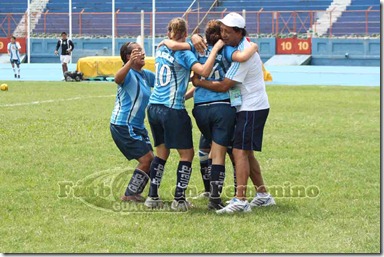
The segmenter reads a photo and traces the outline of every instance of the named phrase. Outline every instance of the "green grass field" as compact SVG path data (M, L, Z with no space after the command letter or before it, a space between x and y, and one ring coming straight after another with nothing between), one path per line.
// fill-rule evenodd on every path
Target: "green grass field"
M380 253L380 87L307 87L267 86L271 109L266 126L262 153L257 153L267 185L275 190L277 206L255 209L250 213L219 216L207 210L205 199L191 200L197 207L185 213L174 213L166 210L149 212L140 206L121 205L117 198L123 191L129 172L137 165L134 161L128 162L118 150L111 138L109 130L109 119L113 107L116 88L114 83L8 82L9 92L0 92L0 192L2 200L0 204L0 252L29 252L162 253L236 253L316 253ZM173 151L167 164L160 192L163 199L171 201L176 177L177 153ZM194 137L196 153L190 185L190 196L203 189L197 155L199 132L194 124ZM105 194L72 193L76 190L69 183L90 187L104 184ZM231 186L233 172L228 159L226 184ZM233 191L230 186L226 191L226 199L231 197ZM188 102L188 109L191 114L192 102ZM307 191L292 192L299 188Z

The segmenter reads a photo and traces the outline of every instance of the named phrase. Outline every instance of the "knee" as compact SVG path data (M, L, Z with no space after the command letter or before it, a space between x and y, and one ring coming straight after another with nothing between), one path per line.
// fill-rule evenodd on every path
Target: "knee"
M138 168L147 173L149 172L150 168L150 166L154 158L153 154L151 153L152 154L148 154L139 159L139 163Z

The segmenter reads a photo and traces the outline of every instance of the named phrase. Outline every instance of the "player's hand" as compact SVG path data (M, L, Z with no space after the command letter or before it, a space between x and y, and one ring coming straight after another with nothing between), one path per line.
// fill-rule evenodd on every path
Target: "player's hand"
M255 43L254 42L250 42L251 47L254 47L256 50L256 52L259 52L258 45Z
M197 35L199 34L195 34L191 36L191 40L195 48L199 53L203 54L207 48L206 44L201 36Z
M58 51L56 49L54 52L55 55L58 55Z
M143 54L139 49L133 49L130 56L129 62L131 63L138 59L141 59Z
M217 52L218 51L223 48L225 44L223 40L220 39L215 43L214 48L216 48Z
M199 85L200 79L198 74L196 74L191 78L192 84L196 87L200 86Z

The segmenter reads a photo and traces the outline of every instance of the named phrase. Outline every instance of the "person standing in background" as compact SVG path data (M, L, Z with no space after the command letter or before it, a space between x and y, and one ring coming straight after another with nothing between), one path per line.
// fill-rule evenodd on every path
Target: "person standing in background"
M58 55L58 51L61 46L61 50L60 59L62 66L62 68L63 76L65 72L68 71L68 66L66 65L70 62L71 56L71 54L74 49L74 45L72 41L71 40L67 38L67 34L66 32L62 32L61 35L62 39L58 40L55 51L55 55Z
M20 78L20 62L21 64L20 55L20 51L21 47L19 43L19 42L16 41L16 37L14 36L11 37L11 41L12 42L8 43L7 50L9 56L10 54L10 62L12 66L14 73L14 77L16 78ZM16 73L15 65L15 63L18 69Z

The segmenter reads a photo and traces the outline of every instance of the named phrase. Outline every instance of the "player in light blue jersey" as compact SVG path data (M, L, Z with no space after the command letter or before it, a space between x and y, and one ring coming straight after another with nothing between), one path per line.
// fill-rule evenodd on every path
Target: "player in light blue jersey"
M215 61L216 55L223 45L221 40L212 48L212 54L204 65L200 64L192 51L173 51L165 46L160 46L156 53L156 80L154 89L150 99L150 105L148 108L148 117L154 139L156 150L156 156L151 165L150 177L151 183L149 194L147 199L145 205L152 208L162 204L158 192L165 164L169 156L170 149L177 149L180 159L177 171L177 180L175 193L171 208L175 210L184 210L190 206L185 197L185 191L188 186L192 170L191 165L194 154L192 139L192 127L190 118L184 106L184 96L188 86L191 70L200 75L205 76L209 76ZM187 35L187 26L186 21L182 18L173 18L168 25L168 37L179 42L185 42Z
M234 132L233 151L236 167L237 186L236 197L232 199L226 207L216 212L219 213L248 212L253 207L267 206L276 204L273 198L267 191L261 173L260 166L254 155L253 151L261 151L262 147L263 132L269 111L269 103L265 86L261 59L256 52L249 60L243 63L233 62L227 72L223 81L215 81L201 80L195 77L193 80L194 85L201 86L219 92L225 92L229 90L237 93L231 96L231 103L234 102L237 110L236 117L236 127ZM250 42L246 39L245 20L240 14L232 12L228 14L221 20L221 35L226 44L236 47L241 50L251 47ZM246 198L247 182L250 176L257 192L253 200L249 204Z
M123 45L120 50L120 54L124 65L115 75L115 81L118 85L115 106L112 113L110 121L110 128L113 139L120 150L128 160L136 159L139 163L134 172L124 194L121 199L125 201L143 202L145 199L141 195L149 179L149 173L150 165L153 159L153 150L148 135L148 133L144 125L145 112L155 79L155 74L148 70L142 69L145 64L145 54L139 44L130 42Z
M11 41L9 44L8 42L7 51L10 57L10 62L12 66L14 73L14 77L16 78L20 78L20 62L21 64L20 55L20 51L21 47L19 43L19 42L16 41L16 37L14 36L11 37ZM16 74L15 64L16 65L18 70Z
M231 145L231 141L235 125L236 109L230 103L230 96L228 92L216 92L200 87L191 90L187 93L187 97L191 96L192 90L194 90L194 105L193 114L196 120L198 126L203 135L200 140L199 153L202 177L204 182L205 192L210 192L210 194L205 193L210 197L208 208L213 209L220 209L224 207L220 198L225 176L225 158L227 147ZM206 79L210 81L219 81L223 80L228 69L233 61L240 62L247 61L257 50L257 45L253 44L250 48L240 51L231 46L226 46L217 54L214 67L212 71ZM176 49L183 49L181 48L191 49L196 55L200 63L204 64L207 60L215 43L221 39L220 28L220 22L216 20L212 20L207 23L205 34L206 40L208 45L206 50L202 53L197 53L192 45L185 43L183 44L172 41L165 41L164 44ZM207 156L210 151L210 157Z

